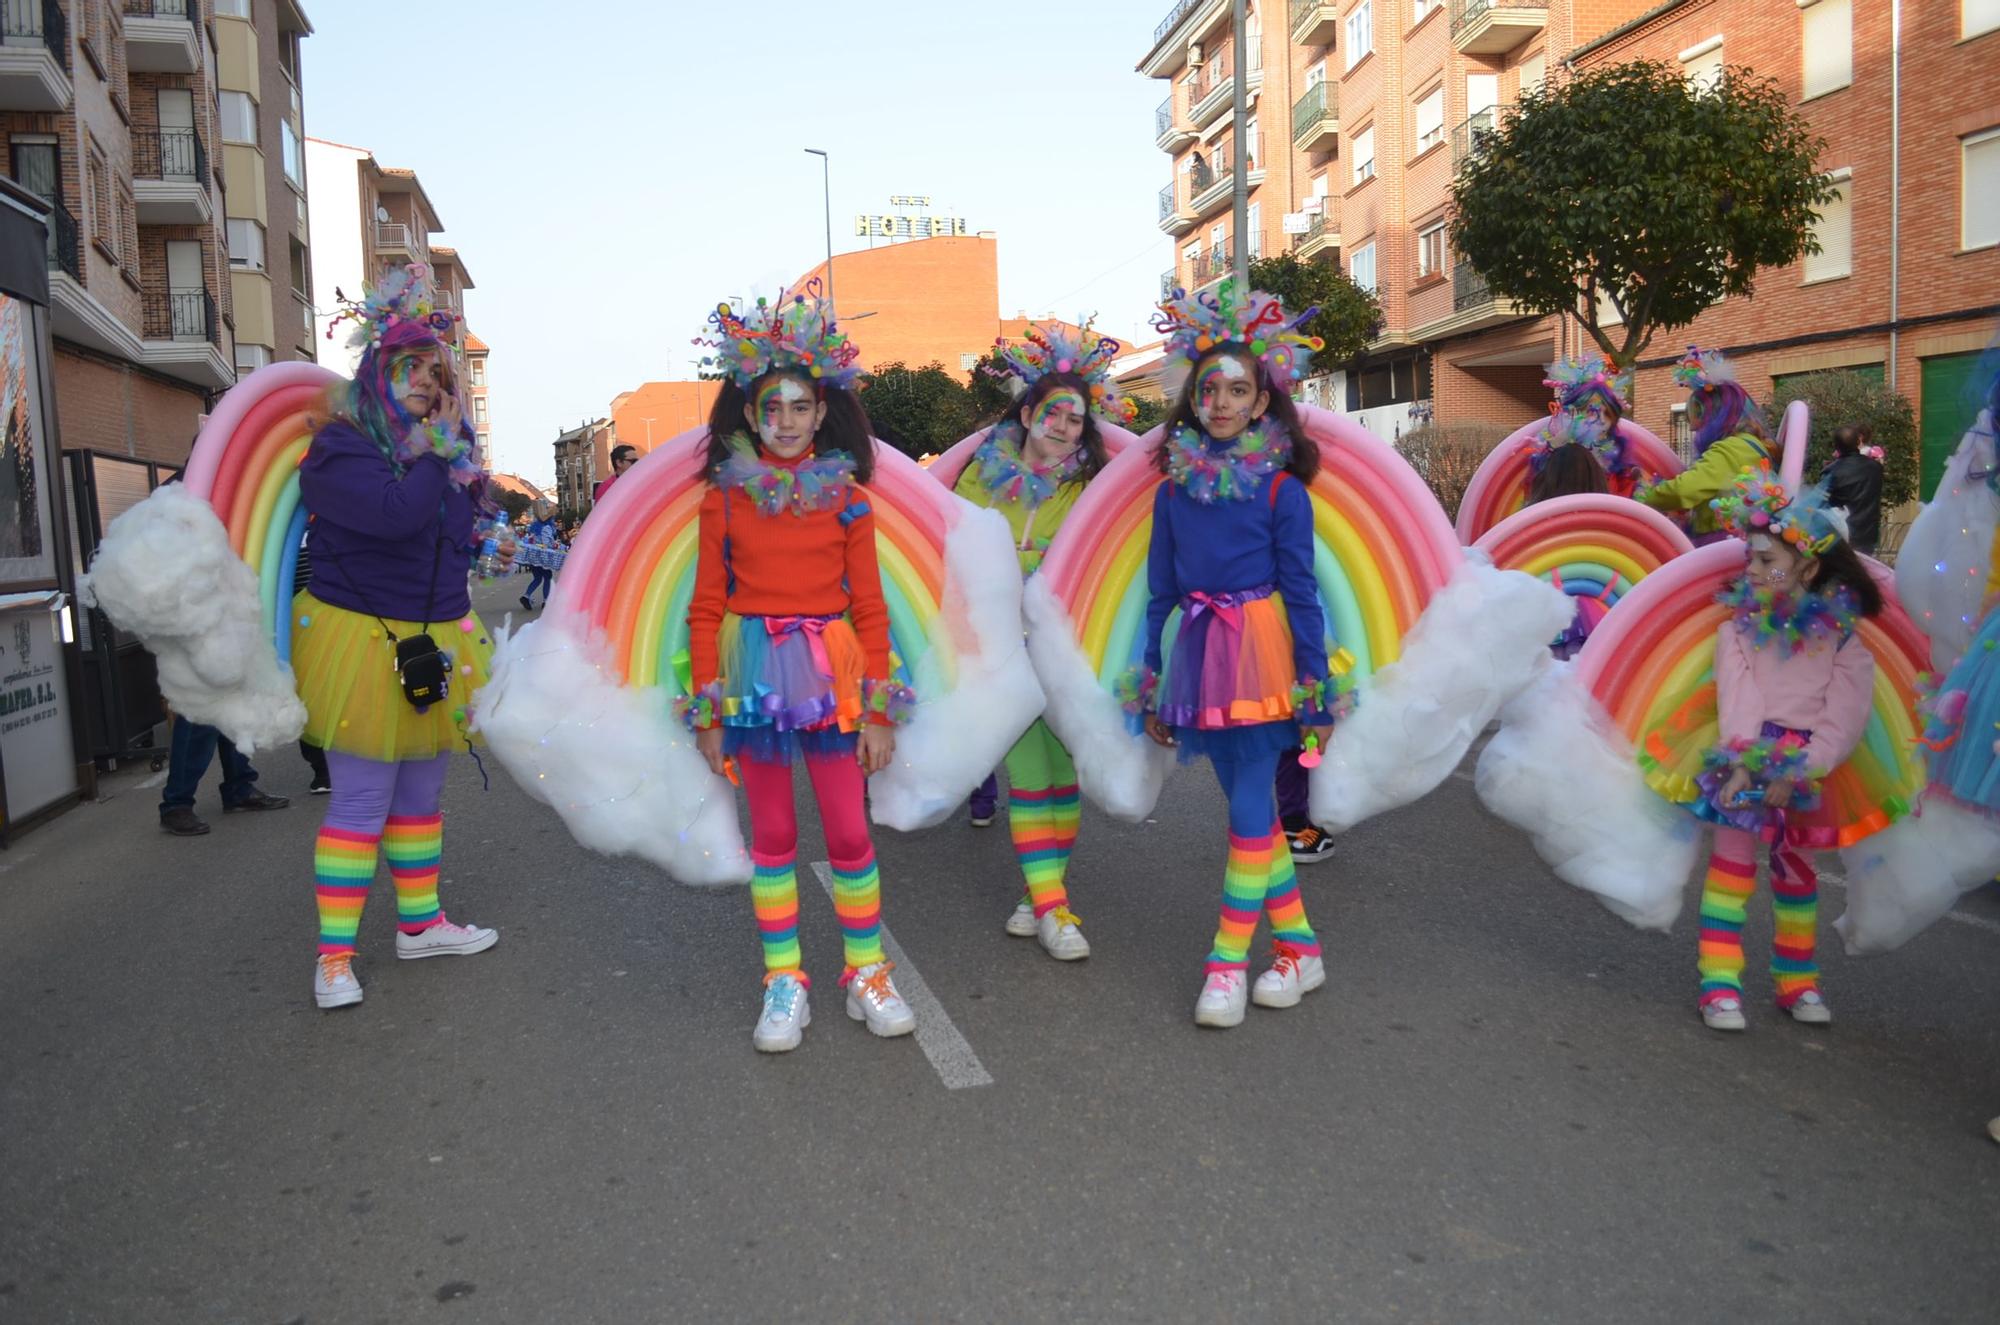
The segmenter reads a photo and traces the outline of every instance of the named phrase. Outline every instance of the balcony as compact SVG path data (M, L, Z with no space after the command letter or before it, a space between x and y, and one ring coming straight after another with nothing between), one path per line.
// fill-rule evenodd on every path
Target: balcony
M1160 276L1159 298L1162 303L1171 298L1180 286L1176 271L1170 269Z
M1155 29L1151 45L1138 68L1148 78L1171 77L1186 61L1192 38L1198 37L1230 12L1230 0L1175 0Z
M1304 47L1331 46L1336 40L1340 19L1338 5L1317 0L1289 0L1289 31L1294 44Z
M51 271L61 271L77 282L82 280L78 225L74 218L60 202L51 202L48 220L48 260Z
M1520 46L1546 25L1548 0L1452 0L1450 23L1453 45L1460 53L1487 56L1502 55Z
M378 253L382 257L399 256L416 261L424 256L421 250L415 245L410 227L402 223L390 222L378 222L375 226L375 240Z
M1177 236L1187 233L1196 223L1197 219L1190 208L1180 201L1180 192L1175 184L1170 183L1159 191L1159 227L1169 235Z
M1190 263L1189 290L1198 290L1227 276L1231 270L1230 250L1218 244L1197 255Z
M205 287L173 288L164 293L148 293L142 297L142 348L139 361L163 373L194 384L217 389L231 385L235 378L233 364L224 358L219 341L219 319L215 300Z
M1189 86L1189 125L1194 132L1205 129L1233 105L1235 62L1231 45L1223 45L1203 64ZM1248 92L1254 93L1262 85L1261 49L1252 48L1247 75Z
M212 206L206 150L196 130L189 127L133 133L134 172L133 185L138 221L145 225L206 224L212 219Z
M1197 222L1232 201L1234 178L1230 151L1224 149L1216 151L1212 162L1198 162L1190 173L1191 208ZM1253 156L1248 164L1246 187L1254 187L1263 181L1263 172L1258 161Z
M1476 112L1453 129L1452 136L1452 160L1454 171L1500 127L1500 117L1506 109L1495 107Z
M192 0L123 0L125 42L128 67L131 72L191 74L203 68L197 27L191 14Z
M0 0L0 77L0 111L60 111L69 105L74 91L69 77L70 59L66 18L58 0Z
M1169 153L1176 153L1194 140L1195 134L1191 128L1177 124L1173 96L1169 95L1156 109L1156 146Z
M1304 152L1332 151L1337 148L1339 130L1338 88L1322 82L1314 85L1294 104L1292 112L1292 139L1295 147Z
M1311 218L1306 231L1294 237L1292 253L1301 261L1311 260L1329 255L1337 263L1340 238L1338 225L1332 217L1323 212Z

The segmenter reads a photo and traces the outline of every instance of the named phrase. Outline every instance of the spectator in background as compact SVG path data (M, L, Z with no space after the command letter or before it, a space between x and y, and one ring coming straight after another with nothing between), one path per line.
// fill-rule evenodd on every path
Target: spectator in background
M635 446L628 444L622 444L613 448L611 455L613 475L597 484L593 491L593 503L600 501L608 490L638 459L639 453Z
M193 809L200 782L219 750L224 775L220 791L224 812L281 810L289 805L288 798L267 795L256 786L256 772L245 755L214 727L191 723L177 714L172 721L168 775L159 809L162 830L177 836L196 836L210 833L210 827Z
M1880 448L1871 447L1872 431L1866 424L1846 424L1836 428L1833 437L1834 454L1820 476L1827 488L1827 506L1845 509L1848 522L1848 542L1856 551L1873 556L1878 548L1880 528L1880 501L1883 473Z

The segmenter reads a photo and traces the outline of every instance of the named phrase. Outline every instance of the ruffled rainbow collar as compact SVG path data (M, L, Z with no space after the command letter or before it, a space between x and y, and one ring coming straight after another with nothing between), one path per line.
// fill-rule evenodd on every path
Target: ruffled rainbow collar
M994 427L988 437L975 452L973 462L977 467L977 480L995 503L1020 503L1032 512L1053 495L1057 488L1076 477L1083 464L1082 448L1077 448L1051 466L1039 469L1026 462L1022 455L1023 430L1017 422L1009 420Z
M836 509L845 504L854 473L854 459L849 455L814 456L789 464L771 461L759 454L749 436L740 432L730 439L731 456L718 470L714 479L719 488L741 490L754 501L759 514L770 516L786 512L799 517L818 511Z
M1716 601L1732 611L1732 623L1758 650L1777 642L1794 656L1818 641L1837 645L1850 635L1860 614L1857 602L1844 586L1837 585L1829 592L1784 593L1751 585L1746 577L1738 580L1718 596Z
M1255 495L1264 479L1288 464L1292 444L1265 420L1257 420L1230 446L1219 451L1205 434L1182 424L1170 430L1165 441L1168 452L1168 478L1196 501L1207 504L1222 500L1246 500Z

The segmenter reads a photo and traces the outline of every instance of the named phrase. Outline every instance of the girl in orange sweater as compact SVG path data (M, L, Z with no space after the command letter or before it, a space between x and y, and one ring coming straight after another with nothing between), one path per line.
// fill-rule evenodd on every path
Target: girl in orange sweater
M855 351L814 289L737 315L725 305L714 315L713 364L727 376L711 416L695 587L688 612L691 693L685 711L702 754L718 774L736 761L751 810L752 899L766 958L765 995L752 1043L761 1052L795 1049L811 1016L799 942L792 759L803 758L821 812L844 947L847 1014L880 1037L910 1034L915 1018L893 985L882 945L878 875L864 810L864 777L888 766L894 750L894 724L906 715L914 696L893 678L887 608L876 560L875 521L865 488L874 467L869 420L850 388L860 375Z

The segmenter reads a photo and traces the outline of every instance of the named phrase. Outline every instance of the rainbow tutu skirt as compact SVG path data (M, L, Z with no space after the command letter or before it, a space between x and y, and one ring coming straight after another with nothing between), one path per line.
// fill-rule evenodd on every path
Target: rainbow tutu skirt
M760 762L789 763L798 754L828 754L853 752L864 717L863 680L866 659L852 624L843 616L742 616L726 614L718 638L722 698L718 705L726 753Z
M1301 742L1290 697L1296 680L1291 631L1281 603L1269 585L1223 594L1196 593L1184 597L1175 619L1169 621L1163 654L1167 664L1160 679L1158 715L1175 733L1183 761L1204 754L1238 758L1293 748Z

